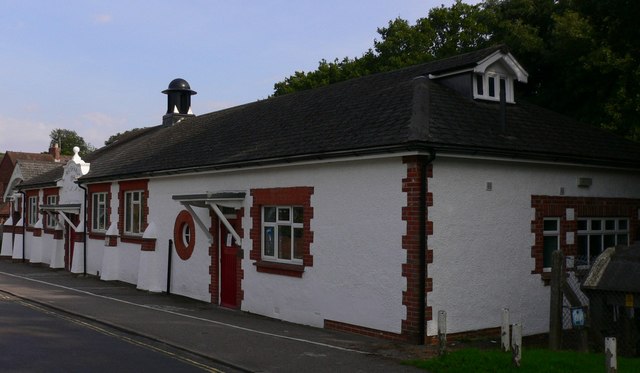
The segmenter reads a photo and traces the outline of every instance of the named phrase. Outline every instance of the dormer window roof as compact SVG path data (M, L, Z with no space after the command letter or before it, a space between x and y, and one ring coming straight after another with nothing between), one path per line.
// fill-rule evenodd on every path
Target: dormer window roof
M505 94L505 101L509 103L514 103L514 82L517 81L526 83L528 79L528 74L509 52L501 47L489 55L481 59L447 71L443 71L439 73L433 73L429 75L431 79L445 79L471 73L473 78L470 79L471 87L468 87L472 93L471 98L478 100L499 101L503 90Z
M526 83L528 79L528 74L520 65L511 54L500 51L497 51L483 60L478 62L477 66L473 69L474 76L473 83L473 98L486 100L499 101L501 91L505 91L506 102L514 103L514 80Z

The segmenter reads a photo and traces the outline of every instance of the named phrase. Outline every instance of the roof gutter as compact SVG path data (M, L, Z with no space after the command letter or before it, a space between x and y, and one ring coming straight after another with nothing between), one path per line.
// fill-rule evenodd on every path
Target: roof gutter
M413 151L428 153L433 150L427 143L415 141L415 142L371 148L340 151L325 153L308 154L296 156L287 156L265 159L259 159L244 161L223 163L214 165L181 168L166 170L121 174L117 174L94 177L80 177L81 182L86 184L104 181L111 181L115 179L137 178L172 175L188 173L199 173L213 171L259 167L282 164L288 164L311 161L326 160L343 158L352 156L355 157Z
M496 148L477 147L462 145L452 145L419 141L369 148L322 153L308 154L296 156L287 156L265 159L258 159L202 166L143 172L113 174L94 177L86 176L79 178L83 184L106 181L176 175L178 174L195 173L269 166L281 164L286 164L353 157L409 152L413 151L428 154L436 150L440 153L450 153L465 154L473 156L483 156L536 161L544 161L554 163L580 164L588 166L598 166L615 167L636 170L640 169L638 162L631 160L626 161L555 154L542 153Z

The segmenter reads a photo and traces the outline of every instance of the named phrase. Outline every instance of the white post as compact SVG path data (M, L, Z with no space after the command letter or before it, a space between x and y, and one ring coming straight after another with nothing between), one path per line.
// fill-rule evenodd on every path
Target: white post
M617 359L616 352L617 348L616 343L616 337L605 337L605 348L606 370L607 373L613 373L617 372Z
M513 362L516 367L520 367L521 362L522 350L522 324L517 323L513 325L512 348L512 356Z
M501 338L501 346L503 351L509 351L510 347L510 333L509 312L509 308L502 308L502 315Z
M439 355L444 355L446 352L446 311L442 310L438 312L438 331L439 351Z

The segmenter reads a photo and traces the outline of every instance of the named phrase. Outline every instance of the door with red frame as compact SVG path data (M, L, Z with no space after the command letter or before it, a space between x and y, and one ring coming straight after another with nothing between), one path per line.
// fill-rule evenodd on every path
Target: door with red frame
M65 269L69 271L71 270L74 250L74 241L75 231L71 225L67 222L65 222L64 236L65 244L64 242L65 256L64 260L65 262ZM76 225L78 224L79 218L77 214L68 214L68 218Z
M221 222L220 225L219 235L220 245L220 305L225 307L234 308L238 308L238 278L237 274L238 268L238 256L239 250L234 241L231 234ZM232 227L236 227L237 219L229 220Z

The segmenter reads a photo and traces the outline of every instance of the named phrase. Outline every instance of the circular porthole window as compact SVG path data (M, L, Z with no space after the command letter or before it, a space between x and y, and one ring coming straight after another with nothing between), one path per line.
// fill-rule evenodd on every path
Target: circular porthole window
M184 210L177 215L174 227L174 241L177 254L183 260L188 260L191 256L193 252L195 244L195 224L193 218L189 212Z

